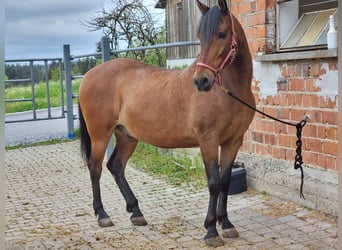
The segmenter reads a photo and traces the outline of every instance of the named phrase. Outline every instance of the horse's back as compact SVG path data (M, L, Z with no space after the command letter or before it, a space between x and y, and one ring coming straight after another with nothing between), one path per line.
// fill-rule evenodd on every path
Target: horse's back
M155 81L166 73L171 71L161 68L160 68L135 60L124 58L120 58L118 59L110 60L95 67L86 73L80 87L80 95L87 93L89 95L93 95L95 96L109 94L121 92L128 88L140 87L142 83L147 88L151 88L153 84L156 85Z
M114 59L103 63L97 66L90 70L86 73L85 78L94 77L98 76L102 78L107 76L112 78L119 74L123 74L127 77L137 74L142 75L148 75L149 72L160 71L170 71L165 69L154 66L140 61L127 58L117 58L119 59Z

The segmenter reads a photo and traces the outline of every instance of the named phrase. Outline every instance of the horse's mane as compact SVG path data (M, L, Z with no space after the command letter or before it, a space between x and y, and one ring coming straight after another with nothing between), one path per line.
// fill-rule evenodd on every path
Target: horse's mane
M219 24L222 18L222 14L220 8L217 6L215 6L211 8L202 16L198 29L198 34L202 33L203 38L203 42L206 43L217 33L218 27Z

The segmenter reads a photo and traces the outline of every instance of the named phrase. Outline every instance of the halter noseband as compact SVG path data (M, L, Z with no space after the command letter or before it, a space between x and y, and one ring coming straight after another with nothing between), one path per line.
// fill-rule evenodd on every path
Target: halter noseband
M227 55L223 61L222 62L220 66L216 69L213 67L207 64L200 62L197 63L197 66L201 66L206 68L210 70L214 73L216 82L219 86L223 87L222 78L221 74L223 69L226 65L228 62L228 65L232 64L235 58L236 53L236 49L235 48L237 44L234 25L233 18L232 14L230 13L231 22L232 30L232 38L231 42L230 49L227 54Z

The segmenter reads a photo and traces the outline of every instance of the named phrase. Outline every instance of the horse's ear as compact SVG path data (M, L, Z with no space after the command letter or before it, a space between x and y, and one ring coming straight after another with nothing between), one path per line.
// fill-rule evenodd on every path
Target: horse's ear
M197 5L203 16L209 9L209 7L198 0L196 1L197 3Z
M222 13L226 14L230 13L229 12L226 0L219 0L219 5Z

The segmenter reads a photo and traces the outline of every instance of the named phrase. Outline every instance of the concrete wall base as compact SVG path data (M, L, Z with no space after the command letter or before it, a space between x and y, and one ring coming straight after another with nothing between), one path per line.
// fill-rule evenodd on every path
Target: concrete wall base
M299 194L301 178L300 170L294 170L293 163L283 160L275 159L268 157L245 153L240 152L236 160L244 163L247 171L247 182L249 186L259 191L264 191L270 194L278 196L294 202L303 206L317 210L327 214L337 216L338 212L338 173L333 171L328 171L316 168L307 167L303 164L305 176L303 192L306 199L301 199Z

